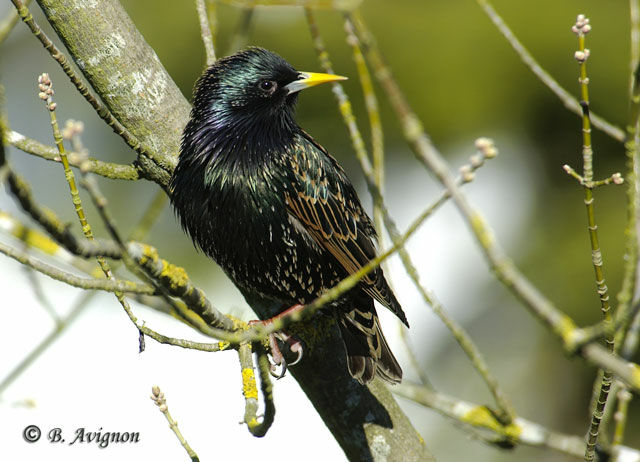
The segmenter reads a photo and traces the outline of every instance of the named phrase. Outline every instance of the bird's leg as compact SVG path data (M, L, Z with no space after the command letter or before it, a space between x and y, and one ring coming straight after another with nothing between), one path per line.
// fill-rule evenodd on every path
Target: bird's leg
M302 344L299 340L283 331L269 333L268 339L272 358L274 362L272 365L271 372L274 377L281 378L285 375L288 366L297 364L302 359L303 351ZM273 317L266 320L252 320L248 324L260 324L267 326L271 324L276 320L291 314L302 309L304 305L296 304ZM296 353L297 357L293 362L287 363L278 345L278 339L287 344L291 352ZM279 365L282 366L282 370L279 374L275 372L275 367Z

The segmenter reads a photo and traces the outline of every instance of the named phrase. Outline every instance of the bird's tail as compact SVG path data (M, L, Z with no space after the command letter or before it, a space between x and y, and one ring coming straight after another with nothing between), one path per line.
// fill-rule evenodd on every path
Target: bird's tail
M376 373L382 379L392 384L400 383L402 378L402 370L390 349L381 330L379 320L371 300L370 307L364 310L358 308L354 308L347 312L341 312L338 317L338 322L344 344L346 349L348 368L351 375L362 384L370 382Z

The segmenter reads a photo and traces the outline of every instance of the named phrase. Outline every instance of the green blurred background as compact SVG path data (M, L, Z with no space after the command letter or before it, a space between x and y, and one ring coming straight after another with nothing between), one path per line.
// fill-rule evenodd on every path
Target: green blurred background
M534 205L519 235L507 245L510 256L537 287L581 325L598 322L600 314L591 263L582 190L562 169L564 163L581 170L580 118L564 109L560 101L531 73L474 1L364 0L361 11L399 83L436 145L451 160L472 153L473 140L479 136L493 137L501 151L496 162L505 162L536 185L529 199ZM589 400L595 371L580 359L566 358L557 341L496 282L491 282L474 302L474 313L465 323L522 415L560 432L583 435L587 429ZM593 30L586 39L592 55L588 62L592 110L622 128L627 118L629 75L629 3L622 1L571 0L530 2L503 0L493 2L494 7L545 69L564 87L577 96L578 67L572 55L578 43L570 28L579 12L589 16ZM122 2L187 99L205 64L194 3L164 0L131 0ZM270 7L254 9L248 43L275 50L300 70L320 70L301 8ZM470 440L451 423L434 415L432 411L404 402L419 430L438 436L426 441L440 460L577 460L554 452L530 448L501 451ZM5 62L27 55L20 73L4 71L8 105L22 110L10 112L12 128L49 143L45 119L34 125L33 114L42 114L39 101L24 101L24 74L37 75L44 62L54 75L58 72L23 30L3 51ZM359 168L350 149L350 140L328 91L312 91L299 100L298 122L342 162L354 181L362 183ZM428 352L418 351L433 383L442 391L470 401L490 403L490 399L454 341L447 336ZM608 284L613 300L620 287L623 257L625 208L624 188L609 186L596 191L596 210ZM224 286L224 277L205 257L195 252L168 210L150 239L167 259L188 267L191 277L204 284L213 277ZM317 18L336 72L351 77L345 84L364 135L368 133L363 101L349 47L345 43L341 13L318 10ZM129 162L133 154L90 113L71 88L61 88L58 93L78 106L67 107L65 116L87 121L86 141L94 155L110 161ZM390 178L402 179L402 170L419 168L403 140L393 113L377 87L382 108L387 159ZM15 154L12 161L34 180L36 192L70 221L74 211L57 205L58 198L49 195L52 180L61 192L66 188L56 166ZM624 146L596 130L594 136L596 178L624 170ZM218 6L217 53L228 51L244 13L241 9L223 4ZM125 204L132 196L148 202L156 186L146 184L102 183L113 204ZM640 406L636 400L631 402L626 444L640 448ZM118 220L127 231L140 211L122 206L117 209ZM435 188L435 181L425 172L424 181ZM461 273L458 290L464 291L465 276ZM513 192L505 189L497 194L508 198ZM482 185L482 170L475 181ZM400 187L389 182L386 188Z

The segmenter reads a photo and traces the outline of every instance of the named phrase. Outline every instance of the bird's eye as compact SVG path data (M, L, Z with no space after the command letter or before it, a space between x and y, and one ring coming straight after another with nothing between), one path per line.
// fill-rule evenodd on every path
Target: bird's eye
M271 80L264 80L259 83L259 87L262 91L267 92L271 92L275 89L276 85L276 82Z

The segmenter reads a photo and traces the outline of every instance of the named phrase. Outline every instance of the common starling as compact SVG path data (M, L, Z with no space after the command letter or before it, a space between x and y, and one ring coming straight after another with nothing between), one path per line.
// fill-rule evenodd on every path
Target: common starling
M335 75L298 72L280 56L261 48L253 47L222 59L206 69L195 85L192 110L183 135L179 160L171 179L171 200L184 228L196 245L217 262L246 297L256 298L277 307L274 316L293 305L308 303L349 275L357 271L376 255L376 233L349 179L333 157L295 122L294 114L298 91L321 83L345 79ZM362 384L371 381L375 374L393 384L401 381L402 371L385 341L374 305L374 299L391 310L408 326L404 312L385 280L382 269L378 268L362 279L359 284L328 309L335 315L345 346L349 373Z

